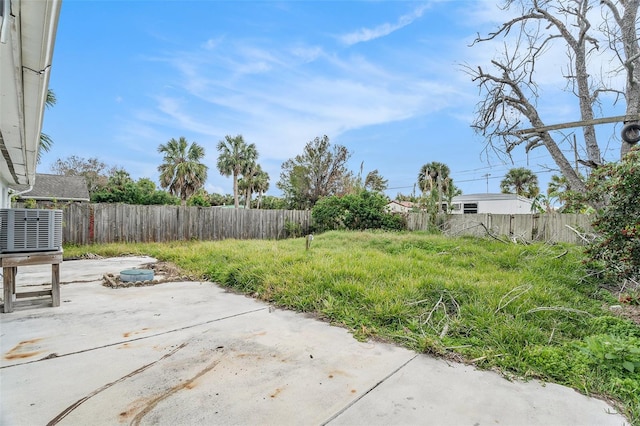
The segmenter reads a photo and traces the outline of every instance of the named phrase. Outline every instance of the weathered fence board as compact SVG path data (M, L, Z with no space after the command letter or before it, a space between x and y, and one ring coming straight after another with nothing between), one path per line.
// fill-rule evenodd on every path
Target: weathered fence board
M594 219L588 215L576 214L552 214L519 214L515 215L501 214L471 214L443 216L438 218L438 222L443 224L442 228L446 234L454 236L459 235L484 236L490 235L505 236L511 239L519 239L529 241L566 242L582 245L586 242L581 235L594 233L590 222ZM425 213L409 213L407 217L408 230L427 230L429 226L429 216Z
M80 244L122 242L161 242L181 240L262 239L276 239L286 237L285 224L290 221L298 225L304 234L310 231L311 211L265 210L248 210L210 207L156 206L117 204L70 204L63 207L63 242L70 244Z
M80 244L122 242L162 242L182 240L265 239L279 239L288 237L286 227L287 222L298 225L303 235L311 230L311 212L296 210L252 210L212 207L157 206L141 205L71 203L56 207L63 209L63 243L68 244ZM591 216L578 214L559 214L550 213L521 215L487 214L441 215L436 221L447 236L469 235L482 237L492 235L529 241L568 242L582 245L586 242L581 235L592 235ZM425 213L408 213L406 217L408 231L429 230L429 215Z

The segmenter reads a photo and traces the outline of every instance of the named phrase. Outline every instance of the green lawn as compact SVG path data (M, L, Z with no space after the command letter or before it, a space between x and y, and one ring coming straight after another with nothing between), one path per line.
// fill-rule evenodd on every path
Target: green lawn
M90 252L101 255L146 254L175 264L191 275L205 278L283 307L313 313L334 324L346 327L359 339L375 338L390 341L418 351L465 360L483 368L497 367L507 375L546 380L574 387L584 393L613 399L634 424L640 424L640 327L629 321L609 314L608 305L618 303L609 293L586 279L581 248L568 245L518 245L477 238L452 238L422 233L330 232L316 236L309 251L305 251L305 240L257 241L178 242L163 244L141 244L65 247L65 256L72 257Z

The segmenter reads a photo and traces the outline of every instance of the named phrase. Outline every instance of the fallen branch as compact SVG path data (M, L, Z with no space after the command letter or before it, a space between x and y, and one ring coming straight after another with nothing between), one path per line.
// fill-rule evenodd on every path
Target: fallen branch
M500 300L497 308L494 313L498 313L502 309L504 308L513 301L532 289L531 285L526 286L522 285L523 286L518 286L512 289L504 295ZM509 299L506 303L502 304L504 299L508 296L515 292L519 292Z
M577 230L569 225L564 224L566 225L565 226L575 233L575 234L585 242L587 243L591 243L593 240L594 239L590 240L588 239L583 235L587 235L581 233Z
M492 238L503 243L508 244L510 243L496 236L491 232L489 230L484 223L481 222L478 224L484 228L486 233Z
M426 320L422 323L424 324L428 324L426 323L430 322L432 316L435 311L439 306L442 302L442 294L438 300L429 313ZM445 314L446 312L446 307L445 309Z
M470 362L473 363L486 359L490 357L500 357L505 355L503 354L497 354L495 355L487 355L476 358L471 360Z
M449 322L450 321L446 322L439 336L440 339L444 338L447 333L449 329Z
M442 325L439 335L440 339L444 338L447 333L448 333L452 319L460 314L460 307L458 303L452 295L445 291L442 293L447 293L456 311L450 314L447 310L447 305L443 302L444 294L441 294L439 300L434 305L429 312L426 319L421 323L424 325L428 325L435 331ZM433 316L434 314L440 307L443 311L443 318L436 324L430 324Z
M565 249L565 251L559 255L555 256L554 259L558 259L566 255L567 253L568 255L568 250Z

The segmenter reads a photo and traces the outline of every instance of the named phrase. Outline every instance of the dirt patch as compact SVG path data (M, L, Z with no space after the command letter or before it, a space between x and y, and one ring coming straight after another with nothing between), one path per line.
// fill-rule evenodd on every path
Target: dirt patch
M64 260L83 260L104 259L104 257L103 256L92 253L86 253L79 256L73 257L65 257Z
M175 265L169 262L155 262L142 265L140 269L149 269L154 270L155 274L170 278L174 277L177 278L184 278L188 280L193 280L193 278L188 276L184 275L181 269Z
M640 326L640 305L621 304L619 309L617 311L619 315L629 319Z
M180 268L169 262L155 262L141 265L138 269L145 270L154 270L154 279L145 281L128 281L126 282L121 280L119 274L108 273L103 275L103 286L114 288L122 288L148 286L169 282L184 281L197 281L195 277L184 274Z

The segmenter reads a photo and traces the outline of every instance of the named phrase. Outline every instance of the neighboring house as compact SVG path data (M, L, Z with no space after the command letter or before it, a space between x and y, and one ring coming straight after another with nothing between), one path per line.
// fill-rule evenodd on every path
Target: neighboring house
M514 194L468 194L453 197L451 204L451 214L478 214L482 213L501 214L531 214L532 208L533 200Z
M26 185L27 189L35 185L37 158L50 73L61 0L20 1L16 0L2 0L0 4L0 170L0 208L10 208L9 186L14 185Z
M389 202L386 206L387 211L391 213L407 213L415 210L417 206L413 203L408 201L398 201L394 200Z
M69 176L46 174L36 174L36 179L32 189L27 192L22 192L28 189L27 187L11 187L22 194L18 197L23 200L32 199L36 201L67 202L88 202L90 198L85 178L82 176Z

